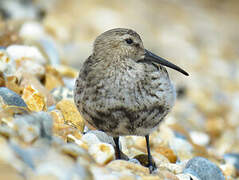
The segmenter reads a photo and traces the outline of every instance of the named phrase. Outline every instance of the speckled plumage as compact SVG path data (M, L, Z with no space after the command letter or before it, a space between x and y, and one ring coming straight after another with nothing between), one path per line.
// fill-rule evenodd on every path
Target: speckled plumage
M118 28L106 32L97 37L94 43L94 47L92 55L85 61L77 79L75 84L74 95L75 103L85 120L94 127L105 132L114 137L125 135L135 135L146 136L154 130L168 113L174 104L175 98L175 91L173 86L170 81L168 74L165 67L150 62L138 61L144 58L145 50L139 35L135 32L131 30ZM126 38L131 38L134 44L130 45L125 42Z

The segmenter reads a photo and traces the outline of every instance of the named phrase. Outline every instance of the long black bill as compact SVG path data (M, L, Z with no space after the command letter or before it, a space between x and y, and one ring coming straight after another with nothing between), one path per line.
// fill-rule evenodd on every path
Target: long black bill
M144 59L146 60L160 64L164 66L166 66L173 69L178 71L187 76L189 76L189 74L185 71L179 67L172 63L160 57L145 49L145 55Z

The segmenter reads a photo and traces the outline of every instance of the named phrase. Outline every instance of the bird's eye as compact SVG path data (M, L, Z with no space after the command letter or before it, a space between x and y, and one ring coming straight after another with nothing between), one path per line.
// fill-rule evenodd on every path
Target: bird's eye
M128 43L126 44L132 44L133 42L134 41L130 38L124 40Z

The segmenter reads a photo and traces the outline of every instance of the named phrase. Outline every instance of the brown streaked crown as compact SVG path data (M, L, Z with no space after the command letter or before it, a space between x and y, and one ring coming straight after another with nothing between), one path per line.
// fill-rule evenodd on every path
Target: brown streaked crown
M136 60L137 60L143 57L144 51L143 43L139 35L134 31L130 29L119 28L113 29L112 29L101 34L97 37L94 43L93 54L96 56L109 56L112 58L118 57L123 58L130 58Z

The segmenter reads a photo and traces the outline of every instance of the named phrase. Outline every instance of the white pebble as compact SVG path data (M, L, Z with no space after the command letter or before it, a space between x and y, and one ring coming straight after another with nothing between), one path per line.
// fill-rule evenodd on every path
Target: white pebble
M81 140L87 144L89 146L93 145L94 144L100 143L100 141L96 135L92 133L86 133L88 134L84 134L81 139Z
M198 178L190 174L177 174L179 175L175 175L177 176L179 180L200 180Z
M92 155L96 162L101 165L105 165L106 164L115 158L115 152L113 146L109 144L105 143L99 143L95 144L92 144L94 145L90 146L89 150L89 154Z
M175 152L179 151L192 152L193 148L192 146L188 141L181 138L174 138L169 141L170 148L174 150Z
M177 174L179 175L175 175L177 176L179 180L190 180L190 176L187 174Z
M24 59L25 60L32 60L37 62L41 64L45 64L47 62L45 58L44 58L42 54L37 48L33 46L19 45L10 45L6 50L9 56L14 60Z
M44 66L33 61L24 61L21 65L16 72L15 76L16 75L18 77L22 77L23 74L27 72L33 75L34 76L39 77L39 78L44 76L45 72L45 70Z
M42 37L46 36L44 29L40 23L36 22L32 22L34 21L30 22L27 22L23 24L19 32L20 37L32 39L38 39Z
M209 144L210 139L208 135L202 132L196 131L191 131L190 134L190 136L193 142L194 143L198 145L205 146Z

